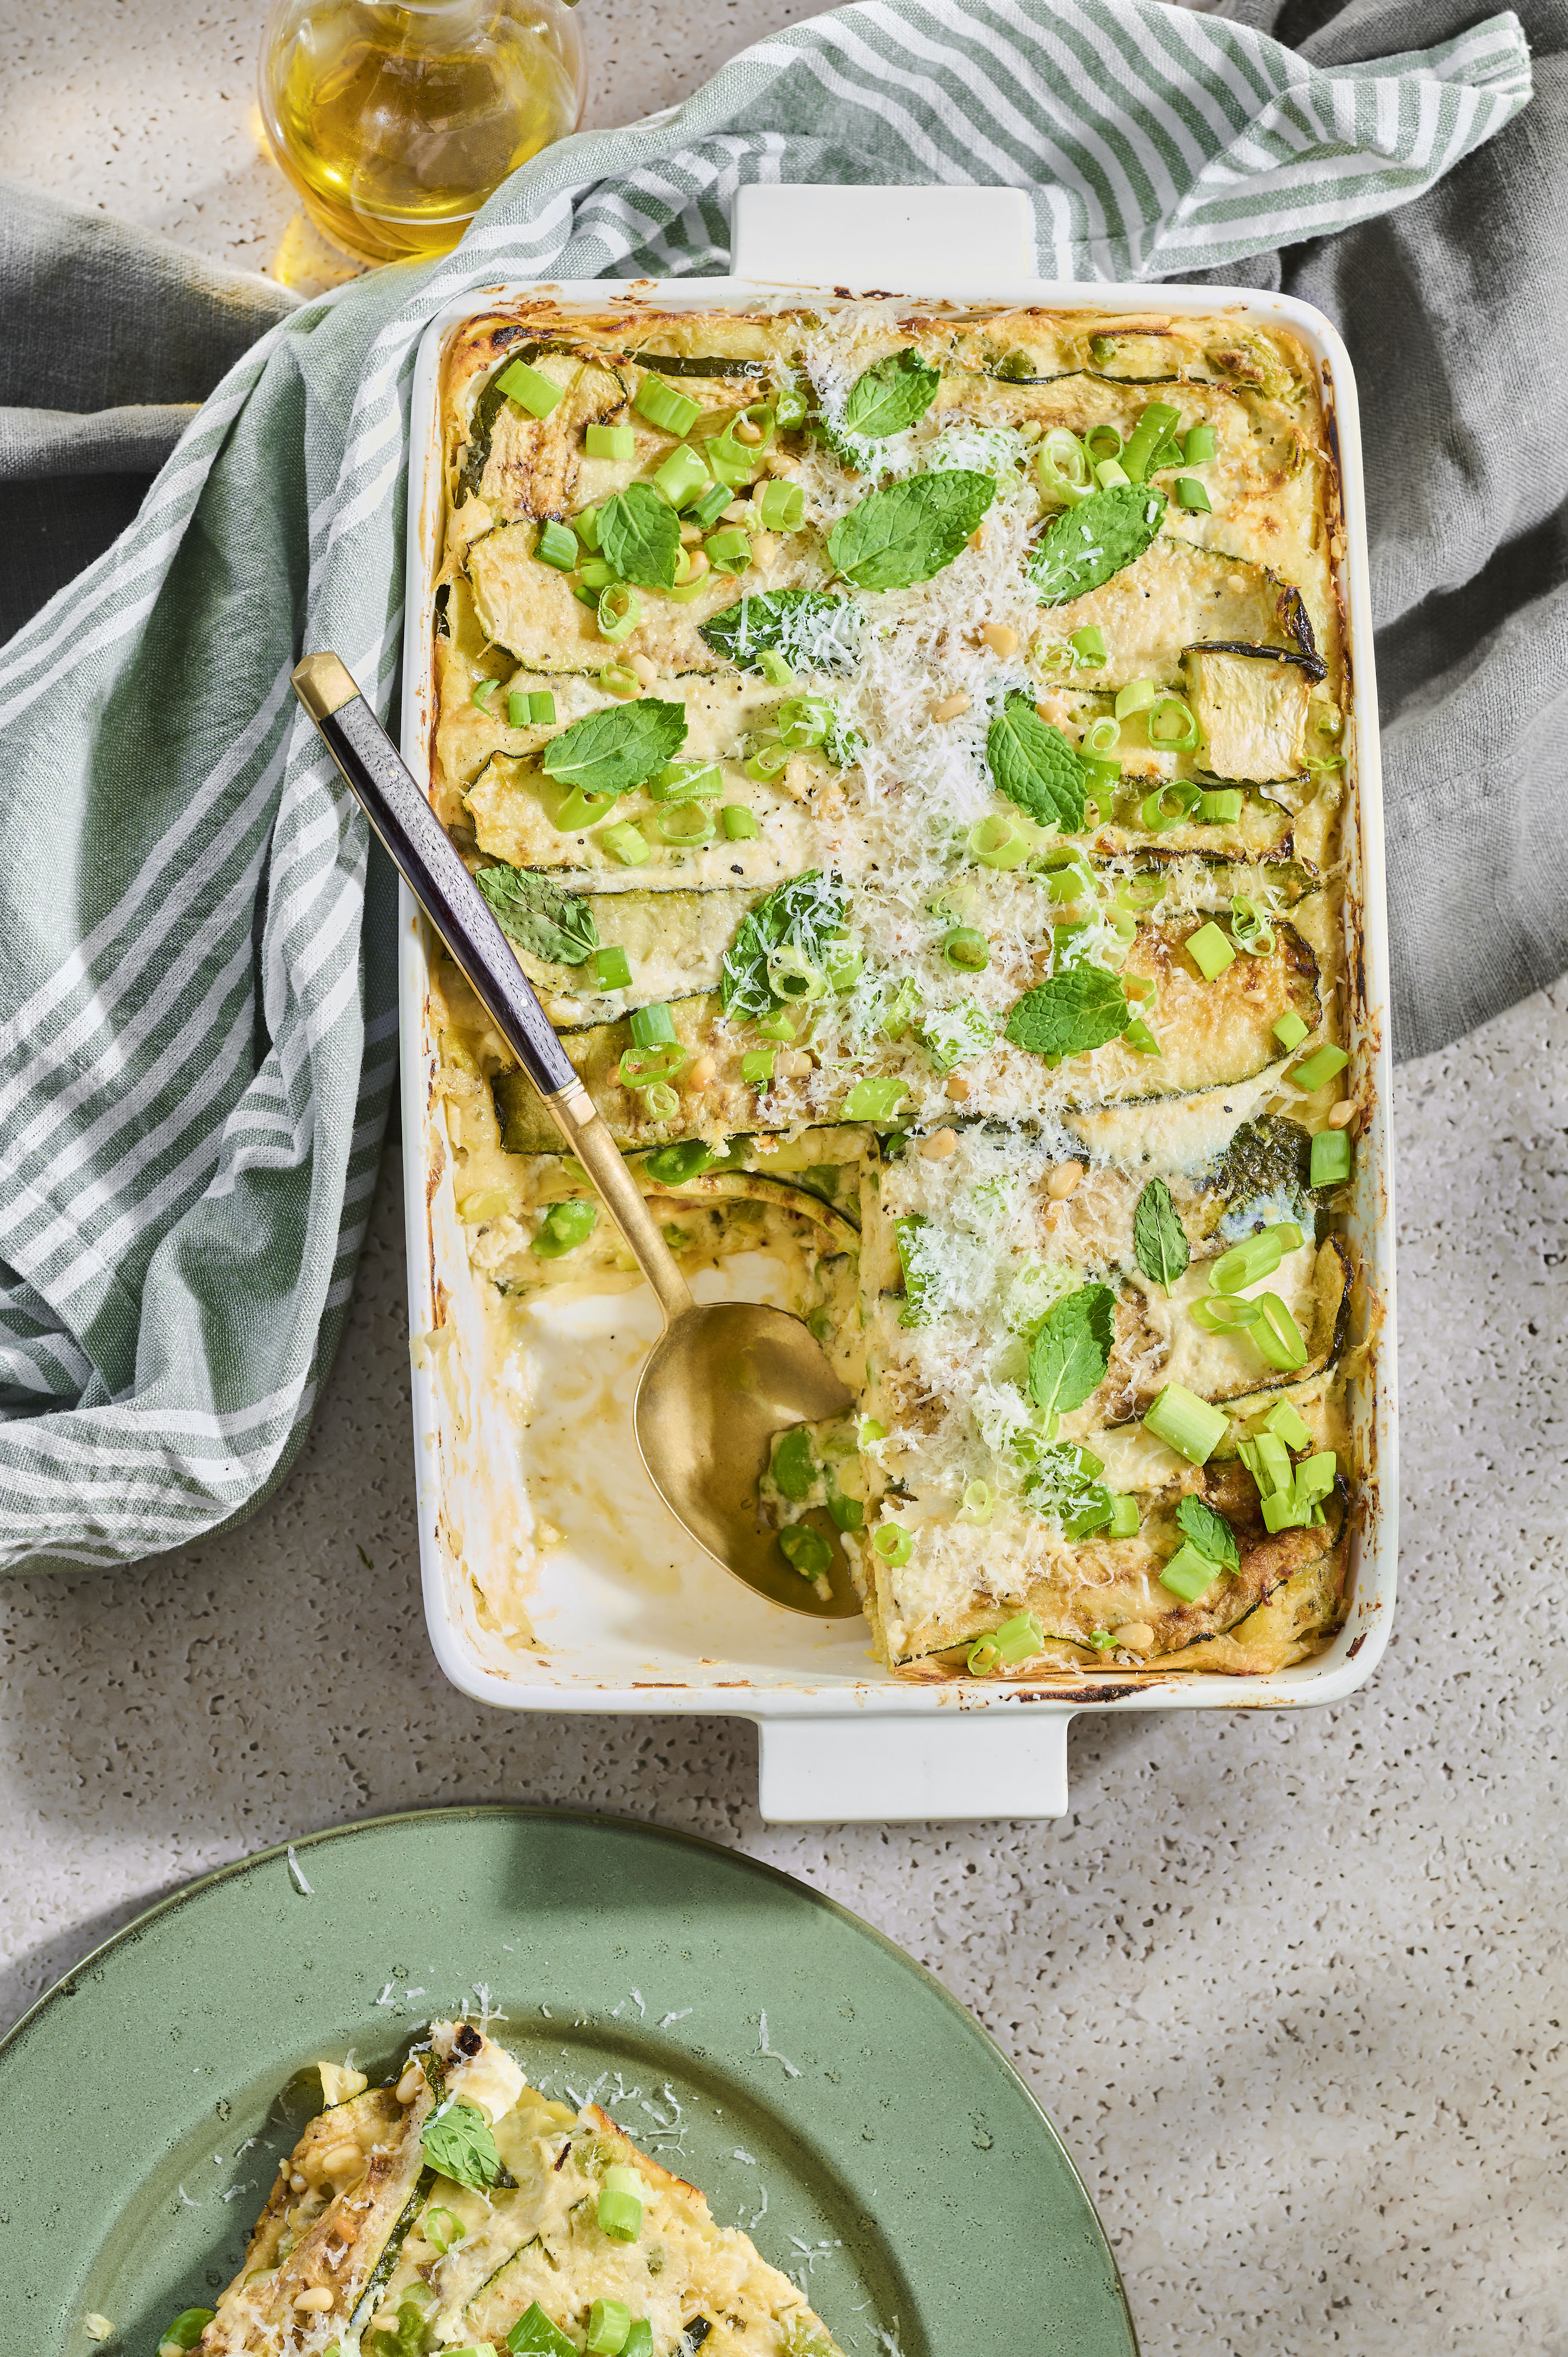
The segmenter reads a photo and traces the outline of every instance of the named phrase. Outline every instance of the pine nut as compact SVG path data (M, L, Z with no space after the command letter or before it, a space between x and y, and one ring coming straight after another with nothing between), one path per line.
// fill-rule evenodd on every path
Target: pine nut
M755 511L747 500L736 499L730 503L722 512L724 521L732 523L744 523L755 520Z
M395 2095L400 2104L407 2106L414 2102L425 2083L424 2072L417 2061L410 2061L396 2085Z
M1337 1130L1348 1127L1354 1116L1355 1108L1354 1102L1349 1099L1344 1099L1336 1103L1331 1109L1327 1117L1329 1125Z
M735 439L748 447L754 447L762 440L763 428L743 414L736 422L733 429Z
M295 2296L293 2304L295 2310L321 2313L330 2310L334 2304L334 2294L329 2288L322 2287L305 2290Z
M956 718L970 710L971 699L967 694L958 693L945 699L931 709L930 717L933 722L941 723Z
M968 1100L971 1093L971 1083L967 1077L956 1071L946 1080L945 1092L949 1098L956 1103L962 1103Z
M986 546L987 528L983 522L970 537L969 545L979 552Z
M786 477L798 469L799 460L785 453L775 453L770 455L767 462L767 472L775 477Z
M803 1049L786 1050L779 1056L777 1069L783 1077L798 1079L805 1077L812 1069L812 1060L809 1052Z
M680 538L682 544L689 547L700 544L703 536L700 527L694 523L687 522L680 526Z
M1047 1181L1047 1195L1054 1200L1063 1201L1074 1192L1084 1175L1084 1166L1075 1161L1069 1161L1055 1168Z
M978 634L992 649L998 657L1005 657L1015 652L1019 643L1017 632L1008 626L994 623L982 625Z
M692 1067L687 1083L690 1092L700 1093L710 1086L715 1075L716 1066L714 1058L711 1055L703 1055L696 1060Z
M1233 594L1241 594L1247 587L1246 577L1238 573L1227 576L1226 587Z
M657 667L650 657L641 653L635 653L628 658L628 666L639 679L646 685L651 684L657 676Z
M319 2164L322 2176L341 2188L346 2181L353 2181L365 2172L365 2160L358 2143L346 2141L333 2147L322 2156Z
M1126 1650L1140 1652L1152 1650L1156 1641L1155 1630L1146 1623L1132 1622L1119 1627L1112 1631L1117 1645Z
M942 1125L920 1141L918 1150L923 1157L935 1161L946 1160L954 1153L958 1141L956 1132L950 1126Z
M291 2190L297 2195L302 2194L307 2190L307 2179L296 2170L290 2177L288 2180Z
M763 531L755 534L752 544L752 562L759 565L766 565L770 563L777 552L778 542L775 536Z

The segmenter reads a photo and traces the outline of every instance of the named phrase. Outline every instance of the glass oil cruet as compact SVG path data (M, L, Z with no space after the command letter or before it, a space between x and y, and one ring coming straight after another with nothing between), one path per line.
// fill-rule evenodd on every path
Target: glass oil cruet
M274 154L317 225L335 242L372 262L437 255L454 246L482 203L507 175L577 125L585 95L585 51L568 0L277 0L263 38L259 73L261 110Z

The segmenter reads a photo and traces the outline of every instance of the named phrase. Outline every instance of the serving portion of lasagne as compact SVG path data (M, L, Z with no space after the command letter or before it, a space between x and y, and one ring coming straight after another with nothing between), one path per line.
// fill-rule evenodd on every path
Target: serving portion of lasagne
M1337 571L1337 483L1317 372L1290 335L1214 317L919 312L888 300L764 314L660 310L630 296L596 315L536 298L472 320L448 344L442 396L448 507L436 614L433 798L689 1271L765 1250L859 1400L853 1416L779 1438L758 1496L807 1598L845 1552L886 1666L919 1680L1148 1666L1262 1673L1304 1657L1338 1626L1356 1490L1346 1388L1366 1370L1346 1341L1358 1273L1342 1232L1365 1096L1355 1049L1342 837L1353 737ZM514 1336L553 1287L625 1284L630 1264L540 1104L454 967L438 963L445 1113L474 1269Z

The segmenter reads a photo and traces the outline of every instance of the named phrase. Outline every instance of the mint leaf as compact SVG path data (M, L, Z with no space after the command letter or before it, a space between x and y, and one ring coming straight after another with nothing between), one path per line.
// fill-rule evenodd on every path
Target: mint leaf
M784 1003L772 990L768 970L770 955L788 943L815 966L821 963L827 940L843 927L847 898L840 886L812 869L775 888L745 917L724 957L719 984L723 1013L761 1018Z
M592 713L572 724L550 741L541 758L541 769L558 781L595 793L618 795L635 788L667 764L684 741L688 721L684 704L646 698Z
M1156 1177L1144 1186L1135 1206L1133 1227L1133 1253L1143 1272L1169 1294L1171 1286L1187 1269L1191 1255L1188 1242L1165 1182Z
M1041 824L1056 823L1069 834L1083 829L1089 772L1080 756L1058 729L1042 720L1029 696L1015 691L1007 695L1003 712L991 722L986 743L986 761L998 790Z
M743 669L757 669L759 654L775 650L798 668L846 673L854 667L861 615L851 600L840 594L795 589L749 595L715 614L699 627L699 634L711 650Z
M1014 1007L1004 1033L1010 1043L1035 1053L1060 1057L1093 1049L1122 1035L1133 1018L1121 983L1103 968L1084 965L1053 977L1031 989Z
M1167 505L1165 496L1146 484L1112 485L1093 492L1058 518L1028 560L1026 573L1043 606L1070 601L1102 585L1142 554L1157 535Z
M542 875L501 864L478 870L475 879L507 936L547 963L575 966L584 963L600 945L590 901L581 896L568 893Z
M514 2357L577 2357L576 2344L558 2330L538 2302L534 2300L507 2334L505 2345Z
M635 482L606 500L598 511L599 551L622 580L650 587L671 587L674 583L680 547L680 522L673 508L648 483Z
M1065 1297L1048 1313L1031 1345L1027 1375L1028 1392L1037 1406L1050 1418L1069 1413L1084 1404L1104 1378L1113 1339L1115 1297L1109 1286L1090 1284Z
M421 2141L426 2161L443 2175L456 2182L477 2189L500 2184L507 2176L484 2112L472 2104L457 2101L425 2123Z
M876 591L906 587L930 578L954 560L989 509L997 492L994 477L965 469L950 469L911 478L871 492L835 524L829 537L829 553L835 568L864 589Z
M1204 1500L1193 1495L1183 1496L1176 1510L1176 1520L1188 1541L1208 1561L1238 1572L1240 1560L1238 1542L1230 1523Z
M882 440L914 425L929 407L940 384L940 372L911 349L905 349L875 363L857 379L847 396L842 424L843 433Z

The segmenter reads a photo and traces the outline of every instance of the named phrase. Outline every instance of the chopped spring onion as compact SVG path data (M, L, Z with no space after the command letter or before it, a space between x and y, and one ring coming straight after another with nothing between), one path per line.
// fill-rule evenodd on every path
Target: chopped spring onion
M1271 1365L1283 1372L1294 1372L1307 1362L1307 1346L1293 1316L1283 1301L1275 1294L1266 1293L1259 1297L1260 1318L1250 1330L1250 1338Z
M1160 445L1178 422L1179 413L1167 404L1153 403L1144 407L1122 454L1122 462L1129 480L1143 481Z
M568 790L553 814L553 823L559 832L575 832L592 827L609 812L617 797L589 791L578 786Z
M1158 692L1155 682L1146 678L1139 678L1125 684L1117 692L1114 702L1114 716L1121 720L1138 711L1146 709L1154 704Z
M591 1201L574 1200L552 1204L545 1212L540 1228L533 1239L531 1249L539 1258L553 1259L569 1254L586 1242L597 1221L597 1205Z
M1197 718L1184 700L1172 694L1165 694L1158 698L1147 711L1146 726L1150 744L1160 750L1191 750L1199 740Z
M1207 980L1213 981L1234 962L1236 952L1231 943L1216 924L1209 920L1189 937L1185 946Z
M502 393L537 420L542 420L552 413L563 398L564 388L518 360L500 371L496 381Z
M832 708L825 698L808 696L786 699L778 708L776 718L781 742L791 748L809 748L820 745L824 741L832 719Z
M636 2169L617 2164L607 2169L597 2203L597 2222L601 2230L613 2240L628 2243L637 2240L640 2231L647 2188Z
M975 1676L988 1675L999 1667L1001 1663L1000 1650L992 1632L986 1632L973 1641L969 1650L966 1663L969 1674Z
M1309 1183L1314 1189L1346 1183L1351 1176L1353 1162L1351 1141L1346 1129L1327 1129L1314 1135L1312 1139Z
M1163 1050L1158 1040L1143 1018L1134 1018L1122 1035L1123 1043L1140 1054L1162 1056Z
M771 685L781 686L791 684L794 679L793 670L784 656L776 650L768 649L761 651L757 658L757 667L764 679Z
M890 1120L894 1116L900 1098L908 1092L908 1083L892 1076L868 1076L855 1082L849 1092L843 1108L842 1118L849 1122L862 1121L875 1124Z
M1211 462L1217 455L1217 440L1215 429L1210 424L1199 424L1187 430L1183 445L1183 457L1187 466L1196 466Z
M650 847L637 827L629 822L621 822L606 829L599 838L602 847L621 864L628 866L640 866L651 856Z
M1269 912L1243 896L1235 896L1232 901L1230 912L1230 933L1237 948L1249 954L1263 957L1273 955L1276 945L1276 934Z
M821 968L795 944L786 942L778 947L768 958L767 970L768 984L774 996L789 1003L816 1001L827 994L828 985Z
M161 2357L164 2351L188 2352L194 2349L207 2325L213 2320L215 2312L202 2308L191 2308L179 2313L166 2330L158 2345Z
M1293 1480L1293 1467L1284 1444L1277 1436L1265 1431L1251 1444L1255 1462L1252 1469L1262 1496L1272 1495L1288 1490Z
M673 1088L661 1081L651 1084L639 1091L647 1120L658 1124L673 1119L679 1109L679 1099ZM683 1232L668 1227L663 1232L672 1249L680 1248L677 1240L689 1241Z
M646 1046L636 1046L622 1052L618 1068L618 1078L622 1085L634 1090L673 1079L689 1060L687 1052L676 1040L655 1038ZM638 1010L668 1013L668 1009Z
M700 595L713 569L704 549L682 546L677 554L674 580L667 594L677 602L690 602Z
M1116 1649L1117 1640L1110 1631L1100 1630L1090 1632L1081 1641L1087 1646L1101 1654Z
M1045 1641L1042 1630L1033 1613L1025 1613L1009 1619L994 1631L994 1639L1003 1666L1013 1666L1037 1656L1043 1649Z
M595 2298L590 2309L585 2350L588 2357L620 2357L631 2329L631 2318L628 2307L618 2298Z
M1261 1315L1259 1304L1249 1297L1219 1294L1211 1297L1200 1297L1190 1305L1193 1320L1202 1331L1211 1334L1246 1329L1256 1324Z
M466 2229L461 2220L451 2210L439 2206L424 2211L419 2222L424 2237L440 2255L444 2255L466 2236Z
M796 430L805 423L809 413L809 402L805 392L799 387L789 386L783 389L775 400L774 412L778 425L783 431Z
M1025 828L1015 820L998 815L982 819L970 829L966 840L966 849L979 864L1001 870L1007 870L1017 866L1028 854L1029 837Z
M1121 458L1124 447L1123 438L1116 426L1107 422L1090 426L1082 436L1083 446L1093 461Z
M679 440L684 438L701 415L701 404L650 373L644 379L633 399L632 407L656 428L670 434Z
M733 526L711 533L703 544L714 570L732 576L744 572L752 564L752 546L749 534L739 526Z
M592 593L596 602L599 592L617 582L618 576L608 560L601 556L589 556L577 567L582 588Z
M1112 716L1105 715L1093 721L1085 732L1082 740L1085 748L1090 753L1102 758L1109 756L1115 748L1121 737L1121 724Z
M1272 1028L1274 1037L1287 1052L1293 1052L1309 1035L1309 1028L1298 1013L1292 1010L1278 1019Z
M1296 1085L1308 1092L1316 1092L1348 1064L1347 1050L1329 1043L1324 1043L1295 1067L1290 1077Z
M1140 806L1140 823L1150 832L1161 833L1190 818L1199 807L1200 791L1195 786L1178 780L1161 787L1144 798Z
M732 500L731 486L718 482L689 510L689 519L705 532L714 524Z
M1294 1222L1279 1222L1245 1238L1242 1243L1221 1254L1213 1264L1210 1273L1210 1292L1219 1295L1231 1295L1275 1272L1286 1253L1300 1249L1304 1241L1301 1228Z
M597 551L599 544L599 507L590 504L571 519L571 526L582 545L591 551Z
M1158 1573L1159 1582L1188 1603L1197 1602L1211 1588L1220 1575L1220 1567L1207 1559L1188 1542L1185 1542L1177 1552Z
M1154 872L1133 874L1120 880L1116 885L1114 898L1116 905L1137 911L1144 911L1155 906L1165 896L1168 888L1168 879L1163 875Z
M640 1048L674 1043L677 1038L671 1007L666 1004L652 1004L633 1011L629 1019L629 1029L634 1045Z
M1035 452L1034 469L1041 490L1062 506L1075 505L1089 496L1095 488L1092 464L1081 443L1067 428L1056 427L1047 432Z
M792 532L803 522L805 506L804 492L798 484L772 479L760 488L754 500L763 529L778 532Z
M1102 489L1129 484L1130 479L1122 465L1114 458L1107 458L1094 463L1093 471L1097 481Z
M990 944L985 935L973 927L957 926L950 929L944 937L941 946L945 961L950 965L966 972L981 972L990 963Z
M508 704L509 724L514 727L553 725L557 716L554 694L549 691L513 691L509 694Z
M499 684L499 679L492 677L479 680L475 683L471 692L471 702L489 716L491 707L490 701Z
M532 2301L505 2337L504 2348L515 2357L575 2357L575 2344L559 2330L536 2301ZM627 2357L631 2346L629 2341L621 2355Z
M864 969L864 955L849 938L832 938L822 945L822 971L833 994L842 995L850 990L859 979Z
M671 762L647 782L646 790L653 800L663 803L715 799L725 791L722 773L716 763L689 759Z
M1296 1450L1305 1449L1311 1443L1311 1431L1292 1403L1282 1400L1264 1419L1264 1429L1277 1437L1287 1448Z
M770 1048L766 1049L751 1050L743 1054L741 1060L741 1075L744 1085L756 1090L765 1089L772 1083L777 1049Z
M1112 1497L1112 1512L1110 1521L1106 1527L1105 1535L1112 1538L1123 1538L1135 1535L1140 1528L1141 1519L1136 1497L1130 1493L1113 1493Z
M667 804L653 813L654 831L661 840L672 845L694 846L714 839L716 830L714 816L698 800Z
M745 442L736 432L742 420L736 418L720 435L708 439L705 447L709 465L715 478L736 490L749 486L754 479L762 455L772 436L772 413L765 408L743 413L748 420L759 415L768 419L768 432L754 442Z
M1082 852L1074 846L1056 848L1047 856L1042 877L1047 895L1053 901L1063 904L1078 899L1081 895L1092 891L1095 879Z
M796 1036L796 1027L785 1014L779 1011L757 1021L757 1028L764 1038L781 1042L792 1042Z
M643 607L635 591L628 585L617 582L604 588L598 598L596 611L597 627L601 636L613 642L619 642L628 637L643 619Z
M1076 654L1090 665L1103 665L1108 659L1102 631L1098 625L1090 625L1079 629L1072 633L1069 642Z
M893 1568L900 1567L908 1562L913 1553L914 1542L913 1534L904 1526L895 1522L886 1522L880 1524L872 1535L872 1545L879 1556Z
M778 743L760 745L742 764L744 773L756 782L770 782L786 768L790 758L789 748Z
M746 805L730 803L721 806L719 816L725 836L731 840L746 840L757 838L759 830L756 814Z
M1200 814L1203 823L1235 824L1241 817L1244 797L1240 789L1203 790L1200 798Z
M595 954L596 974L601 992L628 987L632 979L627 951L618 945L600 948Z
M1206 1462L1227 1431L1230 1420L1225 1413L1178 1383L1167 1383L1156 1396L1143 1419L1144 1428L1196 1466Z
M536 558L555 569L564 572L571 571L578 563L580 549L575 534L567 527L551 520L542 526L534 551Z
M1211 503L1206 488L1198 479L1190 476L1180 476L1175 480L1174 490L1177 504L1185 510L1201 512L1212 512Z
M831 1569L832 1551L830 1544L822 1534L808 1524L790 1525L779 1534L779 1544L787 1559L804 1578L813 1582L825 1577Z
M603 458L623 464L630 462L635 457L636 443L635 430L628 426L615 426L589 423L585 431L585 456Z
M641 682L628 665L612 662L602 667L599 675L599 683L605 692L623 701L636 696L640 693Z
M983 1525L989 1523L995 1505L990 1484L982 1480L974 1480L966 1484L960 1510L960 1519L972 1524Z
M678 510L691 503L710 487L712 479L703 459L689 444L682 442L665 459L651 478L654 486L674 509Z

